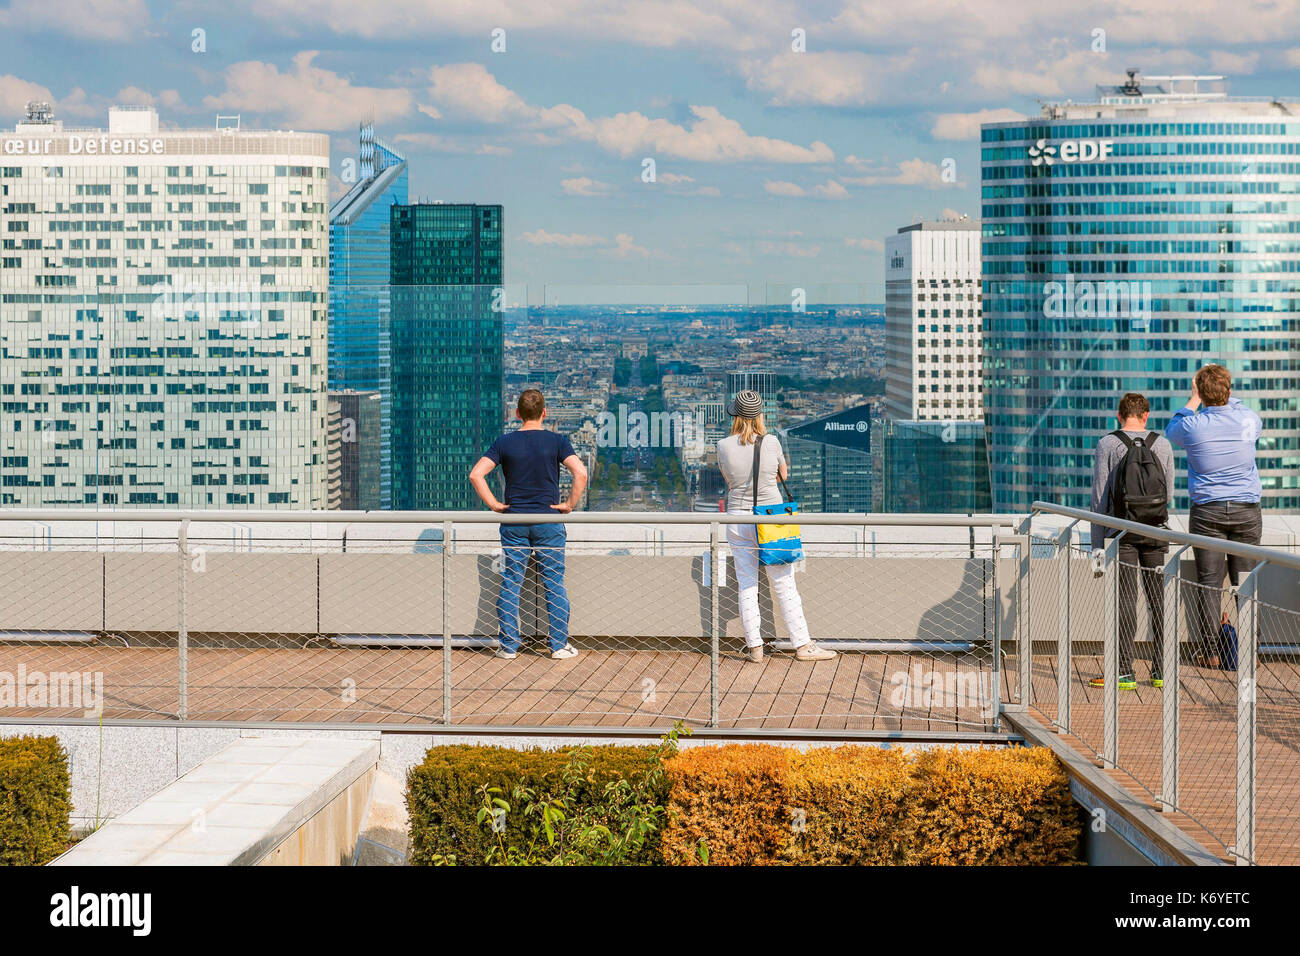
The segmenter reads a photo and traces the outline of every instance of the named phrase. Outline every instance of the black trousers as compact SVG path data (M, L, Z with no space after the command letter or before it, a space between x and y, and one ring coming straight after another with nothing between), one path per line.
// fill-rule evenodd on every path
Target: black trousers
M1195 548L1194 554L1199 587L1195 589L1195 604L1200 625L1200 648L1207 653L1222 657L1224 649L1220 647L1222 592L1225 569L1232 586L1238 585L1241 577L1253 570L1254 560L1225 554L1218 551ZM1259 503L1214 502L1205 504L1191 504L1188 532L1230 541L1259 545L1262 532L1262 511Z
M1132 675L1137 621L1138 583L1140 579L1151 626L1153 643L1152 674L1156 677L1160 676L1163 657L1164 610L1163 593L1163 568L1167 558L1166 545L1144 546L1127 544L1121 539L1118 549L1118 594L1116 607L1118 630L1118 676Z

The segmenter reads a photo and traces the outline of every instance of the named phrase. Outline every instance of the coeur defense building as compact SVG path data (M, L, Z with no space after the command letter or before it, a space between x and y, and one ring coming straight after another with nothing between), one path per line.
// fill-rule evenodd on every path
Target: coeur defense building
M156 111L143 108L113 108L107 130L68 129L42 104L31 104L24 121L0 138L0 505L14 507L324 508L327 504L328 138L321 134L237 129L160 129Z

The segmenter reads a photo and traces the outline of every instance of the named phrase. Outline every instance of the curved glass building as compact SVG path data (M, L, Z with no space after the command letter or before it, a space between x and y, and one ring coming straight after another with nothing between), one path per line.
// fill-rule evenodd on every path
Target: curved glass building
M1094 446L1099 435L1115 427L1114 412L1120 394L1138 390L1152 402L1151 428L1163 431L1171 412L1185 403L1196 368L1213 361L1227 366L1234 376L1234 394L1257 410L1265 421L1257 456L1267 509L1300 511L1300 128L1300 103L1225 96L1221 77L1149 77L1141 81L1131 72L1127 84L1099 89L1096 103L1046 104L1040 117L982 127L982 249L986 426L994 511L1024 511L1034 498L1087 508ZM1185 459L1179 451L1176 508L1187 508Z

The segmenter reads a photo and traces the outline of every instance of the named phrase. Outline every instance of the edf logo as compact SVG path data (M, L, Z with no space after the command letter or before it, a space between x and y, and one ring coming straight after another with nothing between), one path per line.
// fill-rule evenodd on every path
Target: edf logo
M1097 162L1108 158L1112 155L1113 141L1091 140L1064 141L1057 146L1049 145L1045 139L1040 139L1027 150L1032 166L1052 165L1058 160L1063 163L1084 162Z

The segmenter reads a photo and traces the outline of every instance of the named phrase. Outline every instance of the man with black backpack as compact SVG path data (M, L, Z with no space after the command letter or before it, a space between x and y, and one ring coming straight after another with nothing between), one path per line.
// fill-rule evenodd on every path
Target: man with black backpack
M1172 446L1166 438L1146 428L1151 408L1145 396L1127 392L1120 400L1117 412L1118 429L1101 437L1096 445L1090 509L1094 512L1158 527L1165 527L1173 491L1174 462ZM1128 533L1121 538L1118 549L1118 688L1136 689L1133 663L1137 614L1137 585L1139 570L1154 638L1151 671L1151 685L1162 688L1163 608L1162 570L1166 559L1167 543ZM1106 539L1119 534L1119 530L1093 524L1090 531L1095 560L1100 561ZM1091 687L1105 686L1100 676L1090 681Z

